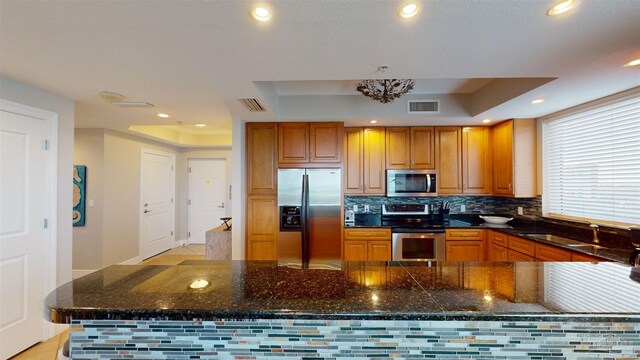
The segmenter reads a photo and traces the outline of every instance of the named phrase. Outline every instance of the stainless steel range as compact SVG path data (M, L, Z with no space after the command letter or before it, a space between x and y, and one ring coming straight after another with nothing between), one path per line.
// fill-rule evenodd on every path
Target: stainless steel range
M395 261L445 261L445 227L440 216L429 212L429 205L421 204L387 204L382 206L382 225L391 227L392 231L392 259Z

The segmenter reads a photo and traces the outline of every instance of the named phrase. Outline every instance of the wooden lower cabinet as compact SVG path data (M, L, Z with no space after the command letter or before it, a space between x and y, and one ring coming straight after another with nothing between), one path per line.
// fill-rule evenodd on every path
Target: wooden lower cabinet
M247 260L277 260L278 217L277 196L259 195L257 196L249 196L247 200L246 234L247 248Z
M535 256L537 260L542 261L572 261L572 256L571 252L557 247L540 244L536 244L535 251Z
M508 261L511 262L533 262L537 260L534 257L526 255L511 249L509 249L508 252Z
M344 243L343 259L346 261L367 261L367 241L362 240L345 240Z
M466 240L462 241L446 241L446 261L484 261L484 241L470 240Z
M489 249L487 257L488 261L505 262L509 261L508 260L508 249L505 247L495 244L491 244L491 242L489 245Z
M343 256L343 261L391 261L391 230L382 228L346 228L344 231Z
M510 249L531 257L535 257L535 247L536 243L525 239L513 236L508 236L508 248Z
M572 252L571 255L571 261L582 262L596 262L607 261L602 259L585 254L583 254Z

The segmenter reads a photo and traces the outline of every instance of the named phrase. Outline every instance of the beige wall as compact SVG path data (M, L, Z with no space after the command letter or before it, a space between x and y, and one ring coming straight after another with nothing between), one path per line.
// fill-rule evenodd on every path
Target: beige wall
M74 165L85 165L87 169L85 226L79 227L73 227L73 270L100 269L103 263L102 259L103 255L102 247L103 235L103 203L104 149L104 129L76 129L74 139ZM90 201L94 203L93 207L88 206Z
M189 159L226 159L226 179L227 187L232 184L231 180L232 176L231 159L231 147L224 147L222 148L182 148L177 156L176 165L176 200L177 198L176 209L177 214L176 229L177 233L176 240L183 241L187 241L188 223L188 196L189 192L188 179L188 169ZM225 202L227 205L226 212L226 216L231 216L232 210L232 206L227 189L227 198Z
M71 280L72 258L72 223L71 219L72 199L73 153L75 113L75 103L71 100L43 90L5 77L0 77L0 98L58 114L57 141L57 192L56 200L57 204L56 243L56 257L57 263L56 282L60 285Z

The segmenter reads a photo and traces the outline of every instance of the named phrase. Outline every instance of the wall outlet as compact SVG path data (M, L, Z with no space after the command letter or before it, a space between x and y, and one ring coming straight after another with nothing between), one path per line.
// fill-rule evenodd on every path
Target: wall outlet
M365 203L364 208L364 212L369 212L370 208L369 210L369 205L366 205Z
M353 205L352 211L353 210L355 212L359 211L358 210L358 205Z
M460 211L464 213L466 211L466 207L464 204L460 206Z
M518 207L517 210L518 215L523 215L523 207Z

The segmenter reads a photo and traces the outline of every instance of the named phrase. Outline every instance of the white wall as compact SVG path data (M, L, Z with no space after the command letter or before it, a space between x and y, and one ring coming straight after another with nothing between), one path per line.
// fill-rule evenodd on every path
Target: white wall
M232 192L232 207L233 205L232 216L233 223L232 232L232 260L239 260L245 259L245 222L244 215L246 211L246 178L245 121L239 120L234 120L232 126L232 181L233 185Z
M188 179L188 169L189 159L225 159L226 163L226 181L227 187L232 184L232 152L231 147L223 147L219 148L181 148L176 161L176 197L177 201L176 206L177 215L176 228L176 241L187 241L188 225L188 196L189 192ZM226 190L227 198L224 204L229 204L226 209L226 216L231 216L233 207L232 203L228 198L228 190Z
M73 155L74 139L75 105L73 101L38 88L4 77L0 77L0 98L58 114L57 145L57 218L56 229L57 245L56 253L57 266L56 279L58 286L71 280L72 258L72 222L71 218L72 200Z
M86 201L93 201L93 208L86 204L85 226L73 227L73 263L74 277L85 274L81 270L94 270L102 267L103 259L102 245L103 241L103 205L104 149L104 129L76 129L74 139L74 164L87 166L86 191Z

